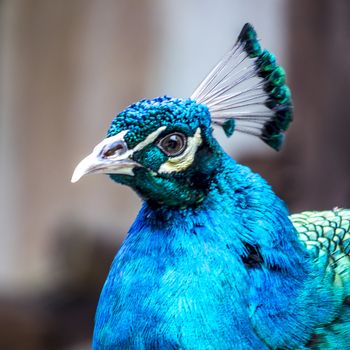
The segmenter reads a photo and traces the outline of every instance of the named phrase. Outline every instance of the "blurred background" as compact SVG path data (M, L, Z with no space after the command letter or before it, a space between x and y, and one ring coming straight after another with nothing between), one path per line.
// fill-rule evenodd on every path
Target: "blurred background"
M218 1L200 0L59 0L0 0L0 224L1 232L0 255L0 349L89 349L96 303L111 261L140 206L140 201L130 189L114 184L105 176L90 176L73 185L69 182L74 167L104 136L111 119L121 110L136 100L166 94L179 97L188 97L213 66L232 45L244 23L248 21L255 25L264 47L274 52L287 71L295 102L295 120L290 129L284 150L277 154L259 141L238 134L227 140L218 130L217 135L231 155L263 175L286 202L292 212L308 209L329 209L335 206L350 207L350 137L349 97L350 93L350 2L346 0L225 0Z

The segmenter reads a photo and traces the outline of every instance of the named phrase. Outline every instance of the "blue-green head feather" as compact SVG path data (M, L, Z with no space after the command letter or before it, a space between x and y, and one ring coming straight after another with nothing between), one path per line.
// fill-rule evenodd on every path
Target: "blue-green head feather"
M130 158L136 164L133 170L133 176L122 174L111 174L111 178L116 181L131 186L146 200L169 206L182 206L194 205L202 201L208 190L219 160L218 155L220 149L212 135L210 114L207 107L190 99L185 100L164 96L149 100L143 100L131 105L114 118L108 132L107 137L112 137L126 130L128 130L124 137L126 148L131 151Z

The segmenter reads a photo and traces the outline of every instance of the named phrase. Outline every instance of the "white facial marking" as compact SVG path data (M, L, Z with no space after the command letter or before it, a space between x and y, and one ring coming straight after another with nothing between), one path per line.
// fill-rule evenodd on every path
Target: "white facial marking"
M159 135L166 129L166 126L163 126L159 128L146 137L146 139L137 144L131 151L134 153L142 149L156 140Z
M161 165L158 171L160 173L164 173L179 172L187 169L192 163L194 159L196 151L202 142L201 131L198 127L193 137L189 137L187 141L187 147L184 152L180 155L172 158L170 157L166 162Z

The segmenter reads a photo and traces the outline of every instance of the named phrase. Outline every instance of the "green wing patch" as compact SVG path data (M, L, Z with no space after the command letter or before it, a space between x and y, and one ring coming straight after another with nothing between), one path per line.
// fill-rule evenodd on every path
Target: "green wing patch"
M331 322L318 326L315 331L306 348L317 350L325 349L334 350L339 349L350 350L350 210L336 208L331 211L315 212L309 211L298 214L291 215L291 219L299 235L300 241L304 243L306 247L314 258L314 262L319 268L319 273L324 275L322 282L322 287L328 287L333 300L339 298L338 310L335 316Z
M290 217L294 225L298 232L300 239L306 246L316 257L323 253L328 253L334 261L342 256L350 256L350 209L340 209L336 208L330 211L315 212L313 211L306 211L299 214L294 214Z

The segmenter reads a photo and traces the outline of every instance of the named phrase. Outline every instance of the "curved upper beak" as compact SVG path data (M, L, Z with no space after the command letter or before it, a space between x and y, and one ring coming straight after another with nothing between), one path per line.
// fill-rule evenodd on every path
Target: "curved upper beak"
M73 183L77 182L82 176L89 174L101 173L116 174L120 174L134 176L133 168L139 165L129 157L134 153L130 150L129 150L125 141L124 142L124 137L127 132L126 130L116 135L105 139L96 146L93 151L78 164L75 169L72 176L71 181Z

